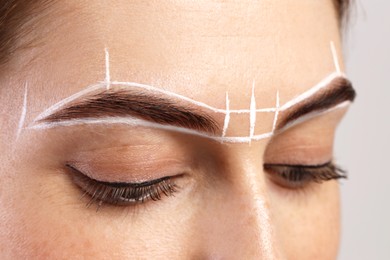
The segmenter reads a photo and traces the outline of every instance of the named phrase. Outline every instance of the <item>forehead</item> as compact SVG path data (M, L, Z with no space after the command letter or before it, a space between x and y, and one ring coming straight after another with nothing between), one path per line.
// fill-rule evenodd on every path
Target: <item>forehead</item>
M329 41L339 42L337 18L332 1L285 0L281 1L198 1L191 2L175 1L119 1L109 5L104 0L85 3L78 1L70 1L58 3L58 9L42 31L43 43L35 52L36 57L30 69L30 75L39 75L39 79L33 80L38 85L45 84L44 91L53 93L44 96L45 104L40 101L41 110L99 80L103 80L105 75L104 60L104 47L110 50L110 73L113 80L138 82L155 86L219 107L225 107L225 93L229 92L232 109L242 109L250 103L252 85L255 81L257 104L261 107L269 107L275 104L276 90L280 91L280 100L282 104L308 89L335 70L329 46ZM31 86L32 90L42 90L41 86Z

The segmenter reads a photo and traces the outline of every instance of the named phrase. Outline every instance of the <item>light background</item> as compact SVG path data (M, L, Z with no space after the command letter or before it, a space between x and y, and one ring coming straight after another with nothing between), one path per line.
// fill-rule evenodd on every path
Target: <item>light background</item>
M339 260L390 260L390 164L390 137L390 83L390 1L378 0L355 0L351 21L351 26L345 40L345 54L347 73L358 93L357 101L351 108L338 131L336 142L336 158L341 165L348 169L350 179L342 183L342 238Z

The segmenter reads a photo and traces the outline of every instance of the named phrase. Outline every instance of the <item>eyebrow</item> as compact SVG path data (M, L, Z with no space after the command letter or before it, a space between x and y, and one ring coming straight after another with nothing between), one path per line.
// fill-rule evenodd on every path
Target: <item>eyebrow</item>
M81 100L76 101L62 109L58 110L42 119L36 123L56 123L80 119L91 119L123 117L134 117L160 124L181 127L207 133L214 135L220 131L220 126L209 116L203 112L189 107L179 106L169 99L127 90L107 90L94 94Z
M187 133L208 137L219 141L236 142L248 142L269 137L275 132L283 130L307 116L313 116L320 112L328 111L347 101L351 102L355 99L356 93L350 81L343 76L334 77L330 75L329 79L301 94L286 103L278 109L274 108L276 125L273 131L251 137L230 137L218 136L222 131L220 126L208 113L190 106L185 106L175 99L154 94L147 94L133 89L105 90L69 101L66 105L45 116L40 116L34 121L36 125L68 125L84 123L116 122L129 123L125 118L137 118L152 123L148 126L172 130L177 130L170 127L178 127Z
M325 88L306 99L304 99L296 104L292 106L287 109L280 112L280 119L276 126L276 130L280 130L295 122L299 119L305 116L318 112L323 112L335 107L345 102L353 102L356 96L356 92L353 87L351 82L347 79L343 77L337 77L330 82Z

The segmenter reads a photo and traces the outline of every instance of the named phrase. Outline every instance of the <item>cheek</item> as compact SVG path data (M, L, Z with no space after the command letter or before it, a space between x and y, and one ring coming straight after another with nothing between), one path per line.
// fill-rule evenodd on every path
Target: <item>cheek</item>
M313 187L316 190L298 191L302 194L293 194L282 197L279 195L273 195L274 204L274 221L277 238L288 259L336 259L339 241L339 224L340 220L339 199L339 186L336 180Z
M81 201L80 197L54 183L65 183L63 177L49 174L45 176L26 179L27 173L19 172L17 177L12 178L9 182L3 182L1 187L9 187L0 193L0 246L1 256L8 255L10 259L72 259L76 258L89 259L138 259L142 258L151 259L155 256L162 255L178 256L178 259L185 259L187 254L191 253L190 240L193 220L191 211L187 210L185 214L176 210L183 207L184 201L180 200L173 202L166 201L164 206L140 207L131 209L124 207L112 209L104 206L97 212L95 205L85 209L85 201Z

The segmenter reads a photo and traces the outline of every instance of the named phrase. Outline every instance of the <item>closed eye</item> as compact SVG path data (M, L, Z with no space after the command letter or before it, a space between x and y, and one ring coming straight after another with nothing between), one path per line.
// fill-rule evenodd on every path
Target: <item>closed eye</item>
M90 200L87 204L87 207L96 202L99 206L104 203L121 206L134 205L139 203L143 203L150 200L155 201L161 200L165 196L170 196L178 191L178 186L175 184L173 179L179 176L168 176L154 180L136 183L116 182L108 182L96 180L89 177L71 165L65 165L71 170L73 182L83 191L84 195L90 196Z
M342 178L346 178L346 172L332 162L328 162L321 165L297 165L275 164L264 164L264 169L269 175L271 180L276 184L284 188L291 189L301 189L307 186L312 183L321 183L325 181L333 180Z

